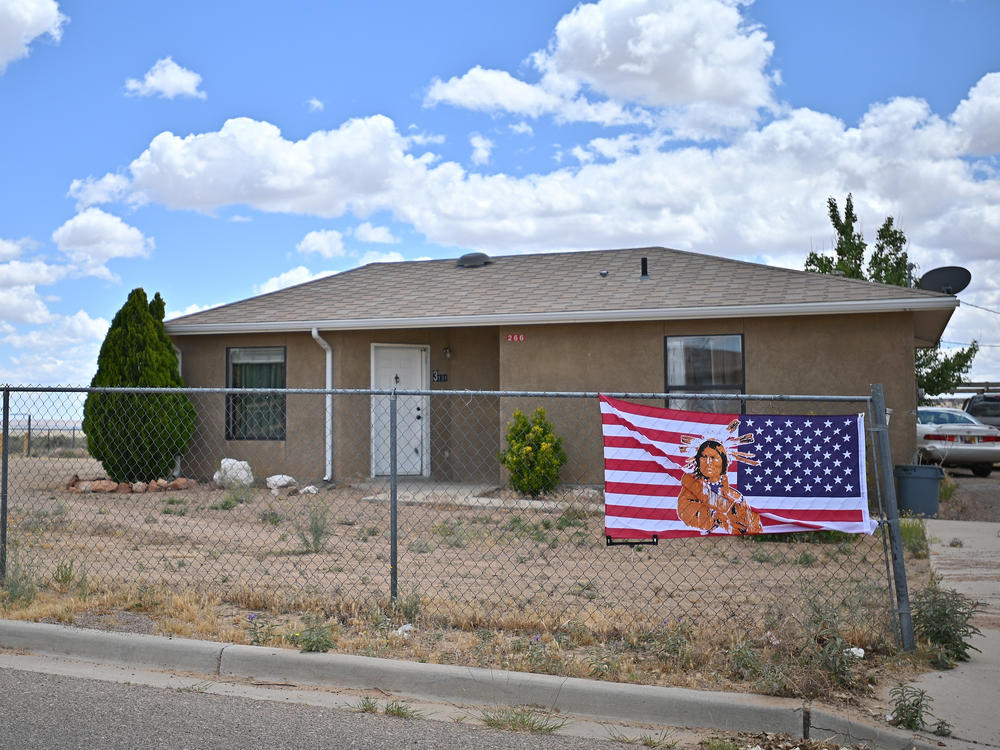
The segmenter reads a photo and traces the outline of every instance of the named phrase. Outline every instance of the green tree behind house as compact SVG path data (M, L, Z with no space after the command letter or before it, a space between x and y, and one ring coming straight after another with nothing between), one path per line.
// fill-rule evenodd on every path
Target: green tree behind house
M887 217L877 232L875 246L864 269L868 246L858 228L852 194L848 194L842 215L835 198L829 196L827 204L828 214L836 233L837 240L832 255L810 252L805 263L805 271L841 275L845 277L905 287L910 286L908 255L906 251L907 238L902 230L895 226L893 217ZM915 350L915 374L917 384L922 394L921 403L927 403L927 397L954 391L969 371L978 349L978 343L974 341L968 346L949 355L942 354L939 343L932 348Z
M166 393L90 393L85 401L83 425L91 455L101 463L110 479L117 481L149 481L170 475L174 467L175 457L185 453L195 427L196 411L186 395ZM150 303L143 289L137 288L130 293L126 302L114 317L99 353L97 370L90 387L119 387L174 388L183 387L176 354L164 327L165 304L158 292Z

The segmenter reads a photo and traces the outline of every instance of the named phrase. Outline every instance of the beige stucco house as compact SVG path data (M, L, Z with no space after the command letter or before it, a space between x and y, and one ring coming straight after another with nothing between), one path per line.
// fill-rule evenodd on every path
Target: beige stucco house
M594 401L447 398L447 391L477 390L867 395L873 382L882 382L893 416L890 427L895 463L911 463L915 439L913 349L936 344L958 302L954 296L773 267L657 247L633 249L488 257L476 253L456 259L372 264L318 280L168 321L166 328L180 354L183 378L192 387L382 388L425 389L443 394L399 401L400 473L454 481L502 481L497 455L513 408L544 404L571 457L563 475L572 481L601 482L600 414ZM387 473L385 401L368 396L219 397L198 399L200 444L219 448L185 457L186 472L209 476L222 455L250 460L258 473L285 472L304 479L348 480ZM863 406L776 402L748 403L746 411L816 412L861 411ZM739 411L739 402L672 400L671 407Z

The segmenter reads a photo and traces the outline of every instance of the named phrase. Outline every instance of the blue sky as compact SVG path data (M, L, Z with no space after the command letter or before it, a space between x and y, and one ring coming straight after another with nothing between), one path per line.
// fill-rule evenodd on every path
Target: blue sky
M599 2L311 2L271 3L0 0L0 381L27 384L87 384L108 322L136 285L165 296L169 315L193 311L373 261L455 256L470 250L503 253L661 245L799 269L812 250L833 245L825 200L852 192L869 242L886 214L906 231L918 273L943 265L966 265L974 274L943 340L984 343L972 378L1000 380L1000 318L1000 288L1000 4L992 0L898 0L862 1L606 0Z

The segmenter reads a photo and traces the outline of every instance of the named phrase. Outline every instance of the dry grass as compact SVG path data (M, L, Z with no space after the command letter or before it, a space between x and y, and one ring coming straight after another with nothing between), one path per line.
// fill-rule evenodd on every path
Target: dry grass
M806 696L865 695L871 680L892 661L883 549L878 538L846 538L825 544L722 538L669 541L653 548L605 547L600 493L568 491L535 505L496 491L487 506L453 488L450 495L428 496L427 485L401 486L401 496L416 499L399 509L399 596L393 605L388 600L390 569L387 507L375 487L332 487L308 497L277 496L256 487L237 503L224 503L227 491L203 486L194 491L132 495L71 494L57 476L86 471L51 459L12 460L11 536L31 561L35 600L15 605L0 591L2 616L90 625L134 628L138 614L153 632L191 638L292 647L288 637L311 621L329 622L339 652L633 682ZM864 663L843 662L836 653L839 643L867 650ZM926 560L908 565L913 589L926 574Z
M3 617L94 626L96 614L128 630L138 614L151 623L150 632L181 637L294 648L294 635L313 622L330 623L337 652L431 663L461 665L638 683L858 701L871 696L873 686L909 663L898 666L893 644L886 638L874 638L868 633L851 634L850 629L823 631L825 613L816 610L813 621L801 622L788 618L769 631L736 631L723 624L690 624L682 622L626 627L610 618L594 618L553 623L528 614L503 613L491 619L484 617L441 625L439 615L404 618L400 602L394 607L344 599L331 600L320 597L289 597L270 592L248 590L236 601L225 601L215 592L134 585L111 588L74 589L72 585L43 587L30 605L4 608ZM848 679L842 679L820 656L830 637L842 638L844 646L865 647L867 659L851 664ZM429 602L411 600L409 607L425 607Z

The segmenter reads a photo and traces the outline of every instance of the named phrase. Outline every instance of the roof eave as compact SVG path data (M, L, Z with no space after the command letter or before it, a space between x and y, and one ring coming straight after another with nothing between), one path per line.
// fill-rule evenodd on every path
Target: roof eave
M390 318L326 319L262 322L202 323L164 323L168 334L175 335L202 335L236 333L307 332L315 328L321 330L355 330L462 327L618 322L658 320L709 319L752 317L778 317L872 313L937 311L945 314L945 322L959 302L956 297L922 297L909 300L896 299L834 302L667 308L649 308L626 310L582 310L536 313L530 312L475 315L451 315Z

